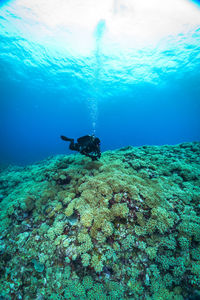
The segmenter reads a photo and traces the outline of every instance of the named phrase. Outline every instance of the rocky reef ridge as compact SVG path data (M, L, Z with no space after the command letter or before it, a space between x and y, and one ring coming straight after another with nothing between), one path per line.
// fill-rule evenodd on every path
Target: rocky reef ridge
M22 167L13 166L0 171L0 299L55 299L81 299L118 300L129 299L182 300L200 296L200 142L178 144L177 145L130 147L104 152L100 160L92 162L89 158L79 155L59 155L30 166Z

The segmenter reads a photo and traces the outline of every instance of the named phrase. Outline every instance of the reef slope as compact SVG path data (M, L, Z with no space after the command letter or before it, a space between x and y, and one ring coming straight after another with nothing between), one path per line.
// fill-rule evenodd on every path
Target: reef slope
M159 299L174 300L191 299L192 295L199 297L200 285L200 143L195 142L169 146L158 146L128 147L103 153L100 161L93 162L88 158L78 155L59 155L26 167L10 167L0 172L0 299L110 299Z

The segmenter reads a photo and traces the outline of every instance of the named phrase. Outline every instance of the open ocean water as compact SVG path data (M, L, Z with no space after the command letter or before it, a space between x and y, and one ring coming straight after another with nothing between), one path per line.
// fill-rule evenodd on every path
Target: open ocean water
M200 300L200 1L178 0L83 0L0 0L0 300ZM60 139L60 135L75 139L89 134L97 136L101 142L101 156L97 160L69 150L69 144Z
M156 4L155 0L150 4L143 3L144 7L130 1L123 4L119 1L95 4L91 0L84 4L78 1L56 4L52 1L48 4L44 1L29 2L17 0L15 1L1 1L0 14L0 139L1 143L0 154L1 164L17 163L24 164L39 160L53 154L69 153L66 146L58 137L62 134L76 138L82 135L96 133L102 141L101 146L103 151L129 145L137 146L146 144L151 145L173 144L200 139L200 9L197 3L188 1L152 6Z

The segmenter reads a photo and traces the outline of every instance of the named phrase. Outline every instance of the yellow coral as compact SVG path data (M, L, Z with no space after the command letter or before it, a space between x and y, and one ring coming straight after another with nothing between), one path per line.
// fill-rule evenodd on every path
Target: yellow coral
M124 218L127 217L127 216L129 212L129 210L126 203L120 203L118 204L119 203L115 204L111 207L111 211L114 217L118 217L117 216Z
M64 212L67 217L68 215L68 217L72 215L74 211L74 208L76 203L76 199L74 199L73 201L72 199L72 203L71 201L68 206L65 210Z
M81 217L80 221L82 225L86 227L90 227L92 224L93 218L94 218L92 210L88 210L90 211L85 211L81 216Z

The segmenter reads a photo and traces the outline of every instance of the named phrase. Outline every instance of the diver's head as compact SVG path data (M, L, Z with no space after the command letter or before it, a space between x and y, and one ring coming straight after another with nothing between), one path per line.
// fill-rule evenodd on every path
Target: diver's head
M91 134L92 140L95 145L99 145L100 143L100 139L94 136L96 135L92 134L92 136Z

